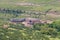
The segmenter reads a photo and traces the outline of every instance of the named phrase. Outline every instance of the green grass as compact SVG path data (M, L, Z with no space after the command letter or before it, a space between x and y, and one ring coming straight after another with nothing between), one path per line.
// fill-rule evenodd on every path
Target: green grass
M54 10L60 11L60 3L55 0L0 0L0 8L9 8L9 9L12 9L15 10L15 9L19 9L19 10L35 10L35 11L42 11L42 12L45 12L46 10L50 9L50 8ZM4 24L8 23L7 20L12 18L15 17L15 15L9 13L0 13L0 26L2 26ZM19 3L19 2L31 2L31 3L37 3L37 4L41 4L41 6L19 6L19 5L16 5L14 3ZM55 17L52 17L48 15L46 17L42 15L39 16L39 18L44 20L44 19L52 19L55 20L56 19L57 20L57 19L60 19L60 17L57 18ZM16 18L25 18L27 13L25 13L25 15L19 15L19 16L17 16ZM60 40L59 38L50 38L50 40ZM32 14L30 17L36 17L38 15ZM27 36L25 34L21 34L25 36ZM26 30L27 32L30 32L29 30L28 31ZM41 3L44 3L44 4L41 4ZM19 26L18 28L21 27ZM51 4L53 2L53 4ZM44 27L43 25L42 27ZM14 30L15 28L13 28ZM5 36L3 36L4 38ZM17 33L17 32L14 32ZM34 32L31 32L34 33ZM15 36L12 36L15 37ZM17 36L20 37L20 36ZM13 2L11 3L11 2ZM19 24L19 25L21 25ZM22 32L24 32L22 31ZM28 35L30 35L28 34ZM36 35L34 37L35 37ZM35 31L35 30L34 30ZM7 33L7 32L6 32ZM15 35L15 34L14 34ZM20 35L20 34L19 34ZM41 34L40 34L41 35ZM23 36L22 36L23 37ZM29 37L30 37L30 36Z
M0 8L7 8L15 10L15 9L24 10L32 10L45 12L47 10L51 8L51 9L55 10L60 11L60 3L58 1L54 0L0 0ZM25 1L23 2L29 2L34 3L41 4L41 6L22 6L16 5L13 3L17 3ZM8 17L8 16L5 17L7 18L11 17L10 18L13 16L9 17L11 16ZM24 16L17 16L20 17L26 17ZM40 3L46 3L44 5ZM36 16L37 15L34 15L30 17ZM53 4L50 3L54 2L53 3ZM1 14L1 15L5 16L2 14ZM6 14L9 15L10 15L11 14ZM49 19L52 17L48 18ZM12 2L12 3L11 4L11 2ZM0 17L1 17L1 16L0 15ZM40 18L41 18L41 17L40 16Z
M35 2L35 3L37 2L38 4L39 2L51 2L52 0L0 0L0 2ZM54 1L54 0L53 1Z
M60 40L59 38L50 38L50 40Z
M15 9L28 10L34 10L39 11L43 11L47 10L51 8L56 10L59 11L60 9L60 3L58 1L54 0L0 0L0 8L6 8ZM41 4L42 5L37 7L38 6L23 6L15 5L14 3L16 2L17 3L25 1L23 2L29 2L33 3ZM43 4L40 3L45 3ZM12 3L11 4L11 2L12 2ZM51 4L52 3L54 4Z

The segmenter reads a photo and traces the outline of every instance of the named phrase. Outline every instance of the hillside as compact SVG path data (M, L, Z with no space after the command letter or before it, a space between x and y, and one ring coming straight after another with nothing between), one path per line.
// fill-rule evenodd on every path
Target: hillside
M26 10L30 10L43 11L51 8L55 10L60 10L59 3L60 5L60 1L58 0L35 0L37 1L31 0L0 0L0 4L1 6L0 7L8 8L17 9L15 8L22 9L24 10L25 9ZM28 7L24 6L19 6L20 1L21 2L24 3L22 2L26 3L30 3L40 5L42 6L36 6L38 7L34 6L26 6ZM23 9L23 8L24 8L24 9Z
M0 40L60 40L60 0L0 0Z

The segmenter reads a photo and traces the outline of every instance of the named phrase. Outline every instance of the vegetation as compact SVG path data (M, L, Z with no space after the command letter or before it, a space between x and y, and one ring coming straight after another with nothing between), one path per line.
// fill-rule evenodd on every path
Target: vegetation
M60 11L59 13L60 9L60 1L59 3L60 0L0 0L0 40L60 40L60 18L59 14L60 16ZM26 17L37 18L43 20L51 20L54 22L50 24L35 24L31 27L33 28L27 27L26 27L20 23L15 24L11 23L10 24L10 19L13 18L28 18ZM17 5L15 4L19 3L22 2L23 4L23 2L27 3L31 3L36 5L36 4L41 6L27 6L29 5L25 6ZM47 12L51 11L49 9L53 10L54 12L54 9L57 13L53 15L51 15ZM42 14L40 13L36 13L38 12L42 12ZM25 12L27 11L32 11L30 12ZM59 15L57 15L58 13ZM25 11L22 11L23 10ZM52 14L53 14L53 13L52 12Z
M15 24L17 25L13 24L7 22L3 23L4 22L0 23L0 39L3 40L49 40L53 38L55 38L59 39L60 37L60 32L59 25L58 25L60 22L60 20L58 23L56 20L54 24L54 22L51 24L33 24L35 25L31 28L26 27L21 24ZM8 28L4 28L4 24L7 25L9 25ZM56 26L55 27L55 25L56 25Z

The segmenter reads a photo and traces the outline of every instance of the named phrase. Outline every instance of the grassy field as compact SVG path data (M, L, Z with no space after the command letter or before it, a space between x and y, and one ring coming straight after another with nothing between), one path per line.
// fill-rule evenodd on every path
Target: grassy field
M44 12L48 10L48 9L57 10L55 11L60 11L60 4L59 0L34 0L36 1L32 0L0 0L0 8L7 8L17 10L15 9L24 10L31 10ZM40 6L24 6L16 5L16 3L20 3L21 2L26 2L24 3L28 2L26 3L32 3L42 5ZM52 17L49 15L48 14L46 18L48 19L59 19L59 17ZM21 17L27 17L25 16L18 16ZM34 15L30 16L33 17ZM43 20L45 18L44 16ZM42 17L41 15L40 18ZM37 15L35 15L35 16L36 16ZM48 17L49 17L50 18L48 18Z
M43 11L47 10L51 8L58 11L60 10L60 5L58 4L60 4L59 0L34 0L36 1L32 0L0 0L0 8L5 8L16 9L29 10L34 10L39 11ZM21 3L19 2L24 2L33 3L41 5L42 6L20 6L15 4L17 3Z
M9 21L11 18L26 18L26 17L31 17L31 18L38 18L43 20L48 19L48 20L60 20L60 15L58 16L59 15L47 14L47 15L41 15L41 14L35 15L35 14L31 13L31 15L27 13L22 13L18 15L17 17L16 17L16 15L13 14L13 13L10 14L10 13L3 13L3 12L0 12L0 26L3 27L5 23L6 25L10 25L8 29L5 29L4 28L2 29L0 28L0 31L3 30L1 33L4 33L3 36L1 37L0 38L2 38L3 39L4 38L4 40L6 39L4 38L5 36L7 36L7 34L9 34L10 38L12 38L12 40L16 37L20 38L21 37L21 40L24 37L24 38L28 38L29 39L30 35L31 37L34 38L34 39L31 40L34 40L35 38L37 39L38 38L38 34L41 35L39 32L41 31L42 32L44 33L45 32L47 34L48 31L50 33L50 30L52 32L52 36L54 34L55 31L56 30L57 32L60 32L60 31L57 31L60 27L58 27L58 29L55 28L52 28L50 29L50 27L46 27L50 25L43 25L41 26L41 25L37 25L37 26L35 24L36 28L40 28L41 30L37 30L37 29L29 29L29 28L25 28L25 29L22 26L21 24L14 25L7 22ZM56 11L60 11L60 0L0 0L0 8L11 9L11 10L16 10L17 8L18 10L25 10L26 11L27 10L27 11L38 11L43 13L49 9L52 9L53 11L56 10ZM29 6L27 5L27 6L21 6L21 5L17 5L17 3L32 3L32 4L40 5L40 6ZM53 37L51 38L49 37L50 40L60 40L59 38L54 38ZM12 34L9 33L12 32L12 31L15 32ZM36 32L36 33L39 33L35 35L34 33ZM59 26L60 24L57 24L57 26ZM13 31L14 29L17 29L17 30ZM18 36L16 36L16 33L19 33L17 34ZM6 34L4 37L4 34ZM32 34L34 34L33 37ZM37 35L37 38L35 37ZM48 30L45 29L47 28ZM10 30L9 28L11 28ZM51 30L53 30L53 32ZM27 37L25 37L27 35ZM14 35L14 36L11 36ZM20 36L23 35L23 36ZM45 35L42 35L45 36ZM9 31L7 32L7 31ZM20 32L20 31L22 31ZM24 34L24 33L26 33ZM40 38L40 36L39 37ZM59 23L59 22L58 22ZM53 25L53 24L52 25ZM54 25L55 26L55 25ZM48 29L49 28L49 29ZM11 29L12 29L12 30ZM55 30L54 30L55 29ZM6 31L6 32L5 31ZM47 31L47 32L46 32ZM20 34L21 33L21 34ZM31 34L30 34L31 33ZM47 36L48 37L48 36ZM10 39L11 40L11 39ZM18 40L19 40L19 39ZM24 40L24 39L23 40Z
M50 38L50 40L60 40L59 38Z

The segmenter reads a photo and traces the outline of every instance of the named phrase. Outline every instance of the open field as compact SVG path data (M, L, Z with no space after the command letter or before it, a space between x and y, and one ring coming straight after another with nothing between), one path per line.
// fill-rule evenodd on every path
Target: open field
M60 0L0 0L0 40L60 40ZM9 21L14 18L33 18L34 19L35 18L40 20L38 21L43 20L45 20L43 22L45 23L34 23L33 26L31 20L29 20L31 21L27 20L27 24L29 24L28 21L31 22L32 27L31 29L31 26L26 26L28 27L24 26L25 25L20 22L21 23L17 22L17 23ZM50 24L46 23L47 19L49 22L49 20L54 21ZM33 22L35 22L34 20ZM26 22L25 23L26 25Z
M39 11L43 11L47 10L51 8L58 11L60 10L60 4L59 6L60 2L59 0L44 0L46 1L40 0L35 0L37 1L31 0L17 0L19 1L15 0L7 0L3 1L5 0L0 0L0 6L1 4L0 8L6 8L17 9L21 9L25 10L23 9L28 10L34 10ZM42 5L40 6L36 6L38 7L34 6L27 6L29 5L25 6L21 6L17 3L21 3L20 2L24 3L28 2L27 3L37 4L38 5Z

